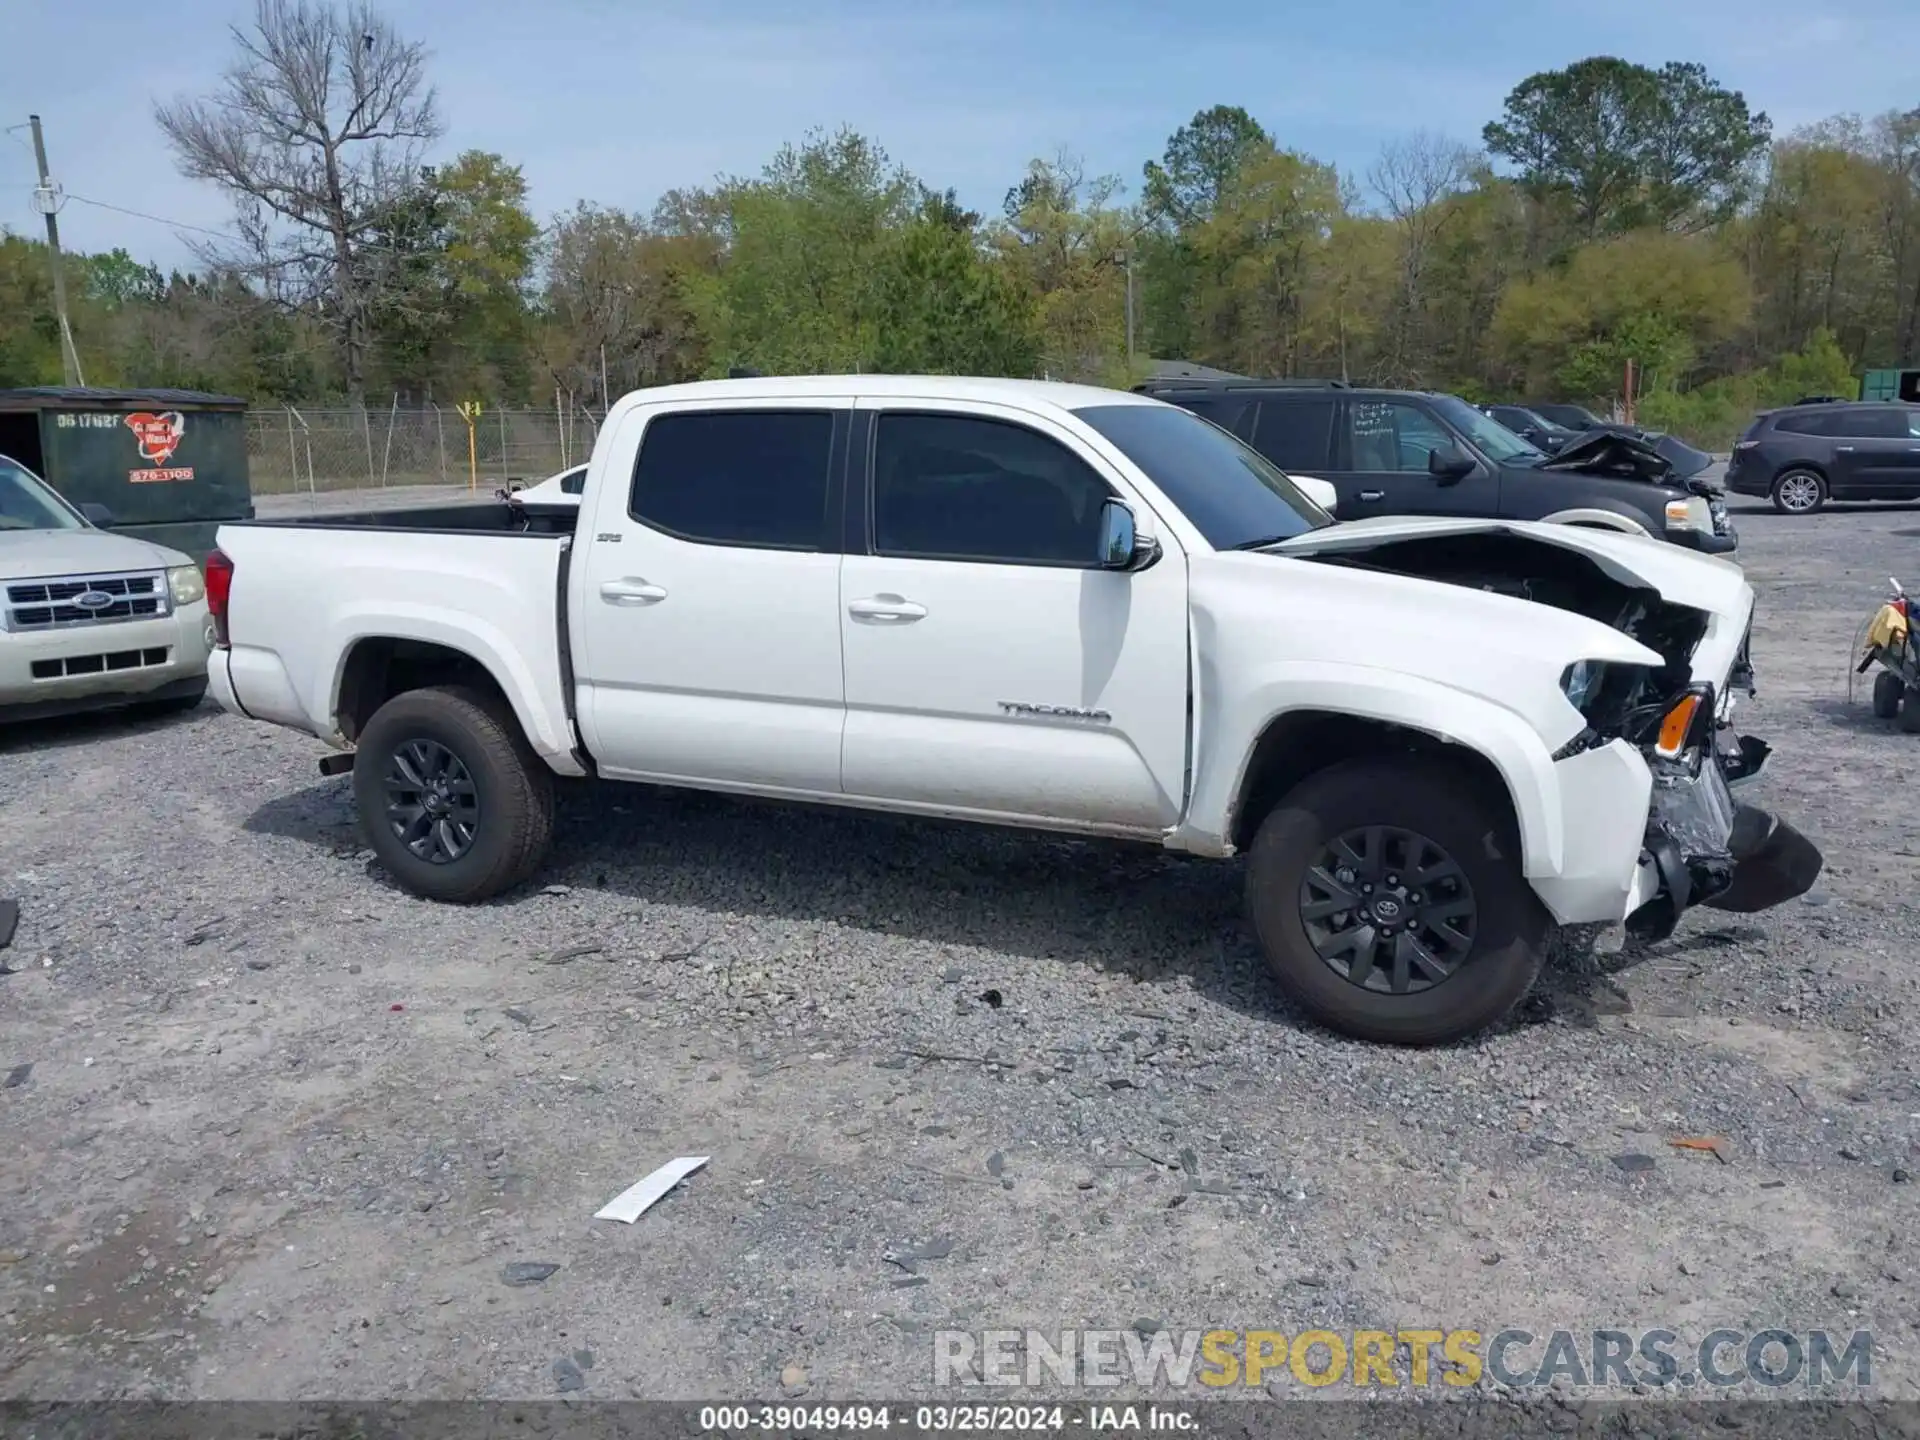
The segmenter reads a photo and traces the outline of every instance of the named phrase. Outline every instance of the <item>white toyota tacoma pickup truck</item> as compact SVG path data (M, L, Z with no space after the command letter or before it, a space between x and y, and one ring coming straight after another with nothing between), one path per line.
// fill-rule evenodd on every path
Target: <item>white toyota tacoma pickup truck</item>
M1339 525L1273 466L1205 419L1140 395L1038 382L865 376L743 379L639 391L616 404L601 432L577 507L512 506L223 525L206 571L218 630L210 689L228 711L308 732L334 747L321 772L350 771L368 841L401 885L435 900L478 902L530 877L550 844L554 776L593 776L1131 839L1213 859L1244 854L1251 925L1279 983L1312 1016L1360 1038L1426 1044L1470 1034L1501 1018L1532 985L1554 925L1616 921L1661 936L1691 903L1755 911L1807 890L1820 870L1819 851L1787 824L1731 798L1768 752L1724 723L1746 667L1753 594L1735 565L1633 537L1540 523L1402 518Z

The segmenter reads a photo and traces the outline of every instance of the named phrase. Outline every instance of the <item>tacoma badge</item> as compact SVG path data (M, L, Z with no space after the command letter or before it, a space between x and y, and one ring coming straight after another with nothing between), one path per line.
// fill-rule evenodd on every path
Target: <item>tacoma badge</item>
M1009 715L1039 717L1056 717L1091 720L1102 723L1110 722L1112 718L1109 712L1097 709L1001 701L998 706Z

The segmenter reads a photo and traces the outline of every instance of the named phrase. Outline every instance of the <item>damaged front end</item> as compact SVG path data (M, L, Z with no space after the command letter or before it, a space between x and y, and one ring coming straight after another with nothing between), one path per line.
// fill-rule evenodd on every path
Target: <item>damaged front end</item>
M1668 937L1687 908L1697 905L1744 914L1765 910L1808 892L1821 872L1824 859L1817 847L1794 827L1764 809L1737 801L1733 788L1756 777L1771 750L1763 740L1734 735L1710 685L1691 686L1661 714L1653 733L1637 735L1654 778L1641 867L1651 867L1657 882L1654 895L1626 916L1627 932L1643 942Z
M1700 580L1722 573L1697 557L1671 557L1644 542L1592 536L1564 527L1524 527L1490 522L1403 534L1338 525L1284 547L1325 563L1380 570L1491 591L1586 616L1638 641L1660 658L1660 665L1579 661L1561 676L1561 691L1586 723L1551 755L1556 763L1622 740L1638 749L1653 777L1641 855L1626 899L1628 929L1639 938L1668 936L1686 910L1697 905L1750 914L1804 894L1819 876L1823 859L1813 843L1775 815L1737 800L1734 792L1759 775L1771 750L1764 740L1738 734L1730 721L1737 696L1755 693L1751 654L1751 598L1716 597Z

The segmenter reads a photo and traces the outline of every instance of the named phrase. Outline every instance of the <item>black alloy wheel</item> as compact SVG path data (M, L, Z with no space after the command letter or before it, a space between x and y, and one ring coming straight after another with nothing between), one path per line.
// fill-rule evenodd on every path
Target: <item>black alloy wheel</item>
M482 820L476 784L463 761L446 746L433 739L409 739L391 751L382 781L386 798L385 817L394 835L415 857L436 865L450 864L463 858L472 848Z
M1472 887L1463 869L1437 842L1413 830L1386 826L1369 826L1342 833L1324 847L1299 887L1300 919L1315 953L1335 973L1353 985L1385 995L1418 995L1450 979L1471 954L1479 915Z

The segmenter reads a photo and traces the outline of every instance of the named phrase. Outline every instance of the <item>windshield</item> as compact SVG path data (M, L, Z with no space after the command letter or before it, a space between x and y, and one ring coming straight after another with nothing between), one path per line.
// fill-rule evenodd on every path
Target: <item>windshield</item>
M0 530L74 530L85 528L85 522L48 487L23 466L4 456L0 456Z
M1226 431L1183 409L1167 404L1124 404L1080 409L1075 414L1124 453L1176 505L1216 549L1230 549L1288 539L1331 524L1332 519L1290 481L1284 473Z
M1463 434L1488 458L1498 463L1536 463L1545 459L1545 454L1500 423L1453 396L1436 396L1432 402L1442 418Z

